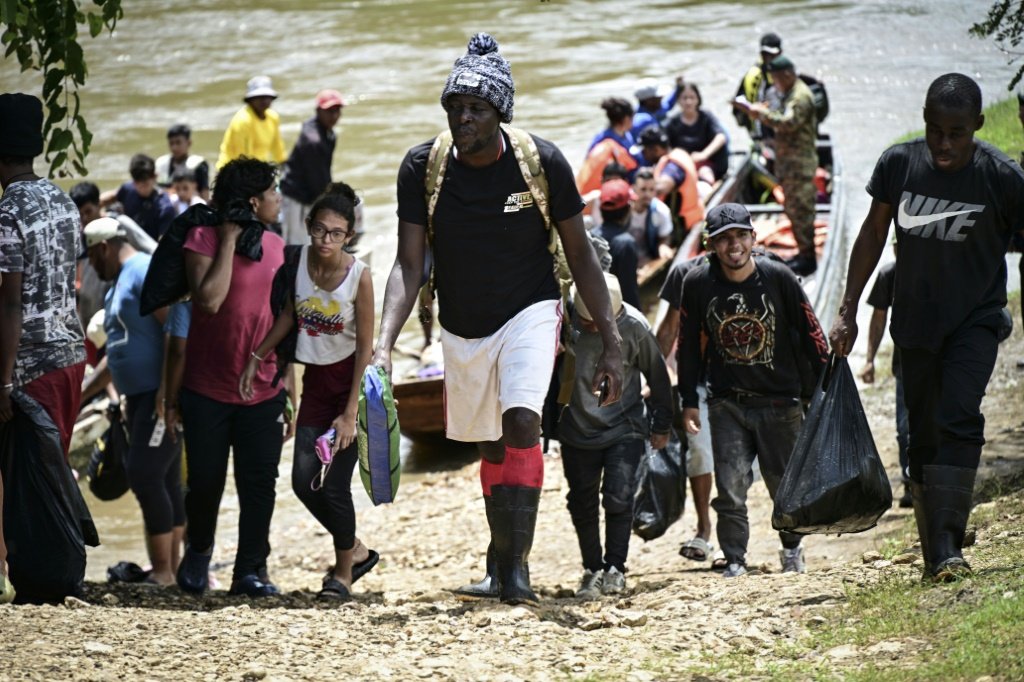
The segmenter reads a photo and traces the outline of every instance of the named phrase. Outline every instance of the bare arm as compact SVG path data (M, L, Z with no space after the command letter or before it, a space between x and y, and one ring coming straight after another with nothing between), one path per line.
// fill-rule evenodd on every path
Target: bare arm
M226 223L218 228L219 242L216 255L212 258L192 251L185 251L186 272L193 303L201 310L209 314L216 314L228 293L231 281L234 251L241 228L235 223Z
M668 309L658 325L656 332L656 336L661 353L663 357L668 358L676 341L678 335L680 318L679 309L668 306Z
M14 369L22 330L22 272L4 272L0 281L0 384L5 386L13 382ZM0 424L12 419L13 414L10 401L10 391L0 389Z
M726 136L722 133L717 133L709 144L702 150L691 155L691 158L696 162L704 161L712 157L717 152L723 148L726 143Z
M372 360L373 364L383 367L390 376L391 370L391 353L402 327L409 316L418 298L418 293L423 276L424 257L426 250L426 230L424 226L399 220L399 232L398 249L394 263L386 285L380 329Z
M167 430L173 440L177 439L177 425L180 420L179 395L183 380L185 361L185 352L187 339L165 334L165 367L164 384L165 388L164 399L164 414Z
M105 355L97 364L92 373L83 382L81 401L83 405L101 392L105 390L111 381L111 374L108 365L108 361Z
M605 405L616 402L621 397L623 380L623 367L621 353L621 338L611 310L610 298L596 254L586 234L581 212L571 218L558 222L557 228L566 258L575 283L602 337L603 347L592 382L593 391L597 392L604 377L608 377L609 390Z
M868 384L873 383L875 376L874 360L884 334L887 316L887 308L875 308L872 314L869 327L868 342L865 367L861 370L860 376L863 381Z
M334 447L336 452L349 446L356 437L356 421L358 410L358 401L364 372L369 363L373 350L374 300L372 281L369 268L365 268L361 274L356 299L356 350L352 385L344 413L336 418L333 425L337 433Z
M846 287L837 316L829 335L833 351L842 358L851 352L858 333L856 318L860 298L867 283L878 262L885 245L892 216L892 206L872 198L871 205L852 248L846 281Z
M294 325L294 301L289 299L280 313L275 319L274 323L265 336L250 354L239 380L239 394L242 399L247 401L252 399L253 395L252 382L260 365L264 362L264 358L282 342L289 333ZM294 382L288 393L293 394Z

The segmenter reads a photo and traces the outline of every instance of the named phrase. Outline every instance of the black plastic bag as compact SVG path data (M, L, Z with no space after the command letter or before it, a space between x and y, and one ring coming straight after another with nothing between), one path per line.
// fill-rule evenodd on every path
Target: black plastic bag
M95 442L86 474L90 491L99 499L105 501L117 500L129 490L129 482L125 464L129 446L127 434L118 403L111 403L107 410L107 414L110 424L102 436Z
M41 405L21 391L15 391L11 397L14 417L0 426L0 472L4 481L3 519L10 579L17 591L16 603L57 603L69 595L79 595L86 568L85 545L97 546L100 539L70 468L65 459L58 429Z
M648 443L637 473L637 493L634 504L632 529L639 537L647 541L660 537L681 516L685 500L685 473L682 444L673 434L668 445L661 450L653 450Z
M811 405L776 493L772 521L773 528L802 534L821 533L853 533L871 529L892 503L892 492L885 469L877 452L848 361L833 355L820 377Z

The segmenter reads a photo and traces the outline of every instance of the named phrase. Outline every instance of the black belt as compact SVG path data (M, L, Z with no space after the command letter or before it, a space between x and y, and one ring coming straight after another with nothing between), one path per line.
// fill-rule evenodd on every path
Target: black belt
M791 407L799 405L799 400L796 398L781 398L758 395L746 393L733 393L725 398L739 405L753 407Z

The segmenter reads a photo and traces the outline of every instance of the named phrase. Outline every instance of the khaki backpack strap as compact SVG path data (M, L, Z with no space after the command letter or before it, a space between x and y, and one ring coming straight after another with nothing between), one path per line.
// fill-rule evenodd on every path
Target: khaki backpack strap
M552 235L549 245L549 250L554 253L556 246L557 233L553 229L550 212L548 181L541 162L539 151L533 138L529 133L521 129L510 126L503 126L508 135L517 161L524 179L542 216L545 227Z
M451 131L444 131L436 137L429 153L426 169L425 186L425 197L427 204L427 235L428 245L432 245L433 239L433 217L443 182L450 152L453 143Z

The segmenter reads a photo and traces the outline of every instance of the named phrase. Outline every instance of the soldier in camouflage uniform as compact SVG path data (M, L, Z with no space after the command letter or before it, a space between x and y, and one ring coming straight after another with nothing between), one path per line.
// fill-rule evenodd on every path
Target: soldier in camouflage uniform
M772 75L774 86L782 97L780 110L770 110L767 105L760 103L750 105L750 115L774 130L775 172L785 193L785 213L789 217L800 254L787 263L796 274L808 275L816 271L816 259L814 247L814 226L816 191L813 180L818 163L816 147L817 122L813 96L809 88L797 75L792 60L782 55L768 64L768 70Z

